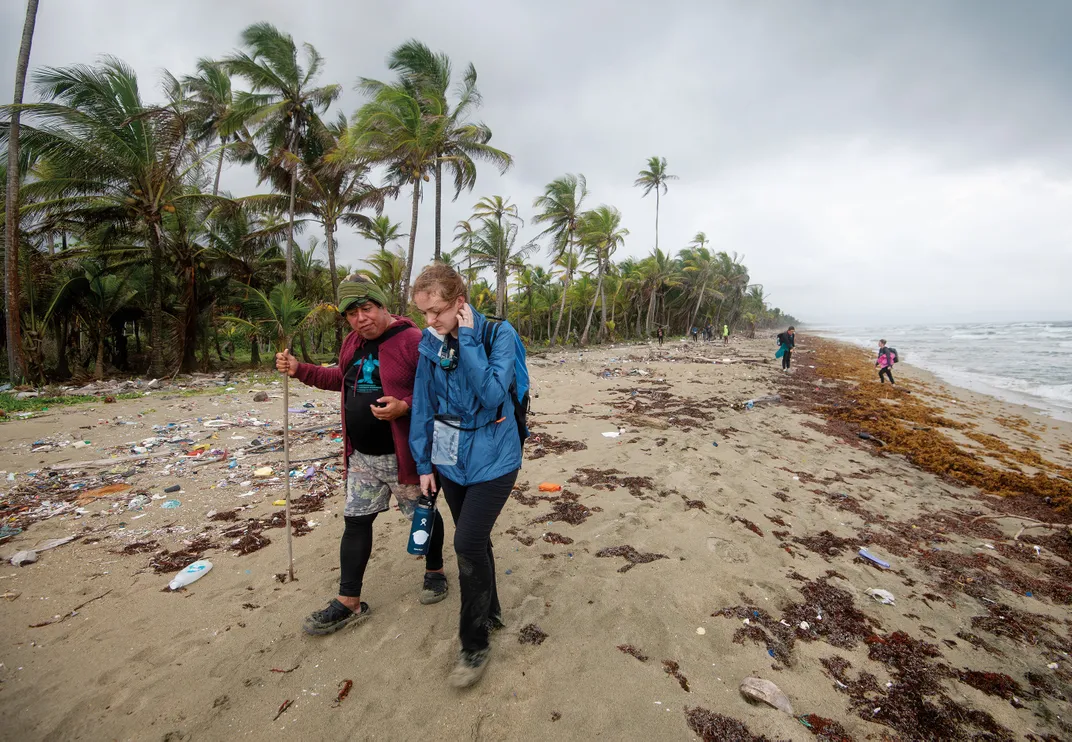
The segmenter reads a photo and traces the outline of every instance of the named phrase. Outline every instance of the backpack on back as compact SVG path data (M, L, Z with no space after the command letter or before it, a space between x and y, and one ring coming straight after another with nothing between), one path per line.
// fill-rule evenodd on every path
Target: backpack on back
M509 390L514 402L513 407L519 435L523 447L525 441L530 434L527 425L527 417L530 410L530 381L526 363L526 350L518 334L515 330L513 334L515 346L514 379ZM490 358L494 341L502 325L510 326L506 320L488 318L485 323L484 338L484 347L488 358ZM502 405L500 405L496 419L501 419L503 415Z

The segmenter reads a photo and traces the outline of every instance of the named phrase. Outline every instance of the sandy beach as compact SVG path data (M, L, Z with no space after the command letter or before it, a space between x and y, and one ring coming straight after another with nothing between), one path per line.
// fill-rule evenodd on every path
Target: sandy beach
M892 417L910 403L926 405L940 422L905 424L955 443L980 463L1055 482L1052 497L986 495L953 472L940 476L915 465L878 432L870 438L826 409L852 409L854 387L835 381L839 363L869 363L861 351L802 337L790 375L779 373L770 339L706 345L678 342L552 352L529 358L535 396L524 468L494 535L499 587L507 627L493 637L490 669L478 687L459 693L444 683L457 649L458 587L447 519L449 599L430 607L418 604L422 564L404 552L408 525L396 510L379 516L363 597L374 613L366 624L321 639L302 635L300 621L336 593L342 499L337 396L292 383L294 444L295 582L279 580L287 565L280 478L253 476L258 467L282 472L282 453L269 450L213 460L211 450L257 449L278 440L282 409L280 385L242 382L212 395L182 396L166 390L135 400L72 407L0 425L0 468L17 476L2 483L5 518L26 528L0 545L0 618L6 634L0 653L0 736L10 740L451 739L759 740L1072 739L1072 537L1067 530L1032 529L1015 538L1024 520L974 520L1007 513L1067 524L1072 515L1061 494L1072 476L1072 425L991 398L951 388L921 370L898 364L898 390L880 389ZM747 676L770 680L788 697L793 713L747 702L738 689ZM123 456L152 436L159 458L61 470L49 478L47 468ZM165 589L175 570L199 555L214 562L212 571L185 590ZM14 553L68 535L77 539L39 554L39 562L17 568L5 560ZM858 555L860 547L890 566L887 570ZM894 603L879 603L868 590L888 591ZM563 492L541 493L540 483L560 484ZM55 448L31 454L35 441Z

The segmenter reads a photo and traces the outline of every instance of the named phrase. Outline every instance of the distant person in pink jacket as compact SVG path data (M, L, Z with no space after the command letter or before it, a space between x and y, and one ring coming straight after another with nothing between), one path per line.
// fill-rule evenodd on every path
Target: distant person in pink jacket
M888 377L891 385L895 384L892 372L892 367L899 360L895 349L888 347L885 339L879 340L879 348L878 357L875 364L879 371L879 378L881 383L885 383L885 377Z

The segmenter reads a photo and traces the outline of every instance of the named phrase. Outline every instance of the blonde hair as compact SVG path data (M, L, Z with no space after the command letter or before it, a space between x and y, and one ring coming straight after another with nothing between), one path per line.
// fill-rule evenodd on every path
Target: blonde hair
M420 293L436 293L445 301L452 302L459 297L467 298L467 290L465 282L460 274L450 266L444 263L436 262L425 267L414 281L411 294L415 296Z

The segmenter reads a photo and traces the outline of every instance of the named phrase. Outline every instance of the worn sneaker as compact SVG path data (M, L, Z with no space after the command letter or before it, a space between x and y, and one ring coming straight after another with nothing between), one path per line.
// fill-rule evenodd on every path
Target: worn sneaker
M419 598L419 603L427 605L439 602L446 598L448 591L448 585L446 576L444 574L435 572L426 572L424 577L423 588Z
M306 618L303 624L303 630L309 635L325 635L333 633L351 624L357 624L365 622L370 614L370 608L367 603L362 602L360 612L354 612L336 599L332 599L329 603L327 608L315 612Z
M461 650L456 664L448 677L448 682L454 687L460 689L470 687L479 681L486 669L490 658L490 649L485 649L473 652Z

